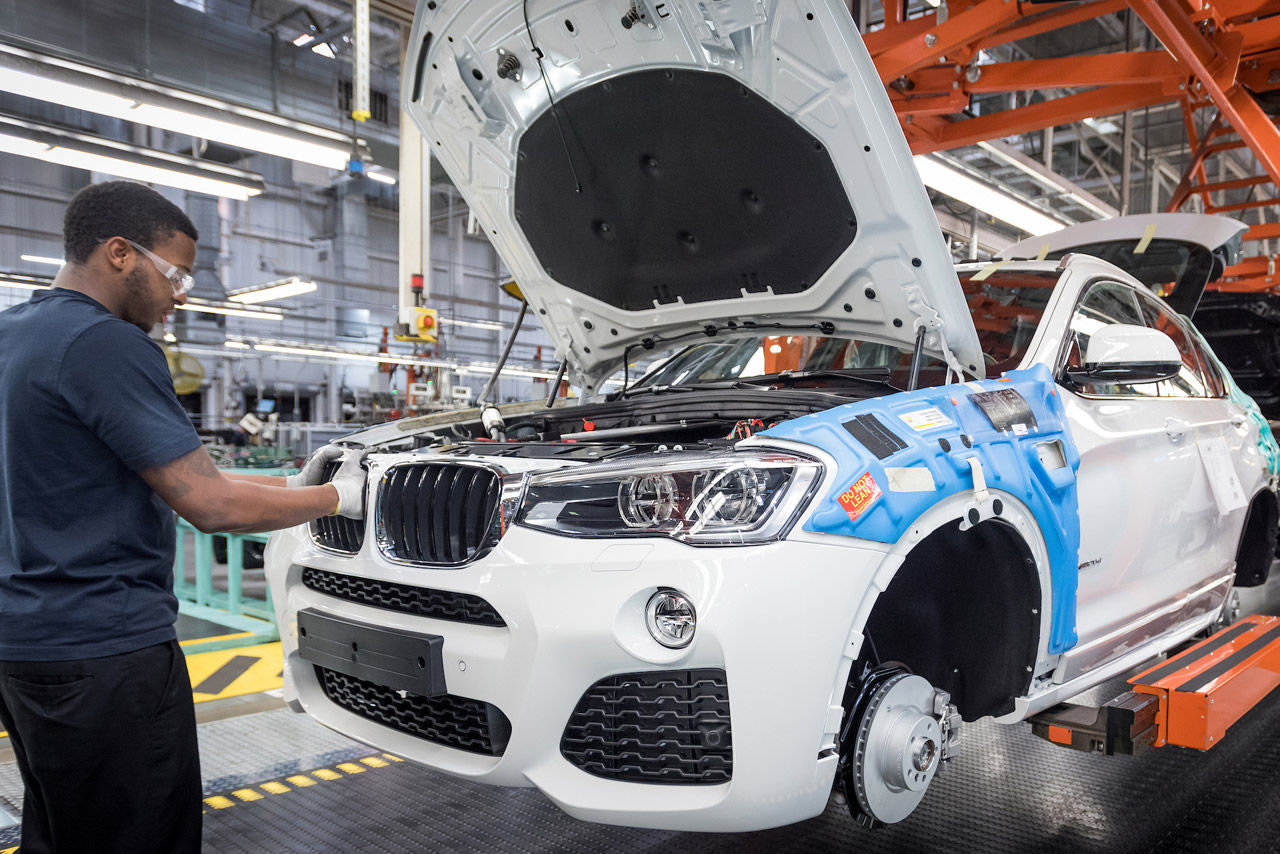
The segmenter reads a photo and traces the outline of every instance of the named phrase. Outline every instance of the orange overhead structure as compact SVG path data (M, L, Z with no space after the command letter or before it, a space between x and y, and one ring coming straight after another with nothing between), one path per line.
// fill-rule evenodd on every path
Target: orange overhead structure
M1212 209L1212 193L1238 185L1229 182L1207 185L1203 165L1206 157L1233 148L1249 148L1264 170L1260 184L1280 182L1280 130L1258 104L1255 94L1280 90L1280 0L1137 0L1091 0L1075 3L1036 3L1013 0L952 0L942 21L937 10L905 20L903 0L886 0L884 27L863 36L915 153L926 153L1164 103L1180 102L1196 156L1174 198L1173 211L1196 194ZM978 64L979 51L1125 10L1130 8L1160 40L1163 50ZM1057 97L975 117L964 114L973 94L1044 90L1070 90ZM1201 108L1215 108L1221 118L1203 141L1196 138L1194 115ZM1246 206L1280 205L1280 186L1263 200ZM1239 141L1217 139L1226 134L1238 134ZM1221 210L1248 209L1232 205Z
M1257 95L1280 94L1280 0L1085 0L1081 2L1019 2L1015 0L950 0L937 10L906 20L904 0L884 0L884 27L863 36L914 153L928 153L1166 103L1179 103L1192 157L1166 209L1176 211L1196 196L1207 213L1234 213L1280 205L1280 129L1259 103ZM978 62L980 51L1129 9L1158 37L1162 49L1004 62ZM1219 288L1234 291L1267 291L1277 286L1273 258L1257 258L1228 271ZM1247 148L1262 169L1259 175L1209 181L1205 166L1207 159L1226 151ZM1053 90L1053 97L974 117L967 111L973 94ZM1244 240L1280 239L1280 223L1262 223L1247 230ZM1215 114L1203 137L1197 129L1196 114L1206 108ZM1223 191L1254 189L1245 201L1226 201Z

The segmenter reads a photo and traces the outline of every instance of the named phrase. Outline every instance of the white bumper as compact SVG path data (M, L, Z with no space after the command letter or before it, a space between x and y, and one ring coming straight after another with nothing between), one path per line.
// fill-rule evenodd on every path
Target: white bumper
M869 543L792 541L752 547L697 548L662 539L620 541L572 539L516 527L486 557L464 568L445 570L397 565L381 557L368 541L359 557L339 557L314 547L302 527L273 537L267 563L285 650L285 695L322 723L353 738L438 770L497 785L535 786L574 817L607 823L678 830L738 831L780 826L819 814L827 804L835 768L834 744L848 659L861 639L850 630L886 549ZM611 674L718 667L727 672L733 761L731 781L713 785L668 785L603 779L581 770L560 755L561 736L578 701L592 684ZM346 711L327 698L311 665L297 653L296 613L308 608L383 628L441 635L448 694L492 703L510 719L513 733L502 757L479 755L435 744ZM508 624L499 628L425 618L342 600L305 587L301 580L302 566L402 584L482 596ZM658 587L674 587L692 599L698 614L696 637L686 650L668 650L649 637L642 607Z

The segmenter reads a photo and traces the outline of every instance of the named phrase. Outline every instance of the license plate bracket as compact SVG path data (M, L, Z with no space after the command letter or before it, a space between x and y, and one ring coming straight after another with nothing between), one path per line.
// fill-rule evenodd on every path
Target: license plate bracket
M447 694L442 654L443 636L385 629L326 614L312 608L298 612L298 653L304 660L343 674L425 697L437 697Z

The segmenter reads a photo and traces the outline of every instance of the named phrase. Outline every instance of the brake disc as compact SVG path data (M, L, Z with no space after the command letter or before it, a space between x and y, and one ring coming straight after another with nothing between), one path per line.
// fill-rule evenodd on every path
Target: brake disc
M851 776L857 805L864 814L876 822L888 824L902 821L918 806L941 763L947 742L940 722L934 713L937 693L927 680L919 676L903 673L890 677L874 690L858 725L852 759Z

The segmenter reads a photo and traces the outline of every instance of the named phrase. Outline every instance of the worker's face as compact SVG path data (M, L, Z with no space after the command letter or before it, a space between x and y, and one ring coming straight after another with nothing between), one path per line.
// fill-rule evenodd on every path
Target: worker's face
M173 285L153 260L144 253L132 249L134 256L133 263L125 272L124 284L125 296L121 318L148 332L158 323L163 323L178 306L186 302L186 294L175 294ZM196 253L195 243L190 237L180 232L175 232L166 240L158 243L151 251L165 262L179 268L183 273L190 274Z

